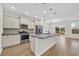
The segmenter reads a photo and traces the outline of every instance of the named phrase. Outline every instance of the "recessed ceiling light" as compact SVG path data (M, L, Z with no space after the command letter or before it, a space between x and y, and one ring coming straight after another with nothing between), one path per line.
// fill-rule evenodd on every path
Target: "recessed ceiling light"
M25 12L26 15L30 14L28 13L30 12Z
M14 10L15 10L15 7L14 6L10 7Z
M45 9L44 11L44 15L46 13Z
M71 26L72 28L76 26L75 23L71 23Z
M37 18L39 16L36 15L35 17Z

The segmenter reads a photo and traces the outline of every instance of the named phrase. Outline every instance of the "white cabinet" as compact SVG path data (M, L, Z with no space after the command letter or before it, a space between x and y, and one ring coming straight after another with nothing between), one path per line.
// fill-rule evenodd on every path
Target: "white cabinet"
M4 16L4 22L3 20L4 25L4 29L3 42L3 47L8 47L13 45L20 44L20 35L18 33L19 25L20 25L19 21L19 17L8 16Z
M44 22L42 26L43 26L43 33L48 33L49 29L48 23Z
M2 51L2 39L3 27L3 13L1 5L0 6L0 55Z
M34 22L30 21L28 23L28 29L34 29L35 27L35 26Z
M20 35L4 35L3 38L3 47L8 47L13 45L20 44Z
M4 16L4 22L3 20L4 24L4 28L19 28L19 18L10 16Z
M31 49L35 54L36 55L38 56L41 55L47 51L52 47L58 42L59 42L59 36L54 36L42 39L38 38L34 36L30 36L30 39Z
M23 17L20 17L20 24L26 24L27 26L28 22L28 19Z
M28 25L28 29L34 29L35 26L33 21L29 21L29 19L24 17L20 17L20 24L23 24Z

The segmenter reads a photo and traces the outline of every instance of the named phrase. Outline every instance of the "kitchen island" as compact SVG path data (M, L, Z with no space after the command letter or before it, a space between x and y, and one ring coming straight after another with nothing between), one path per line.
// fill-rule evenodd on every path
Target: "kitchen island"
M46 52L48 50L58 42L59 38L58 34L31 34L30 37L30 43L32 52L36 55L39 56Z

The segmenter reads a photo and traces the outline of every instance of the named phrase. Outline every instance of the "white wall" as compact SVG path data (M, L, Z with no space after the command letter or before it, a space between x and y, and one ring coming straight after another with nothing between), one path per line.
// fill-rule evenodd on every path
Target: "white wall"
M1 5L0 6L0 53L1 55L2 47L2 39L3 27L3 13Z
M73 21L61 22L51 24L54 25L56 27L64 26L65 28L65 37L70 38L72 38L79 39L79 34L72 34L72 30L71 23L78 22L79 22L78 20L75 20Z
M51 22L47 25L49 25L48 27L49 29L50 34L51 33L55 33L55 25Z
M65 27L65 37L70 38L72 38L79 39L79 34L72 34L72 30L71 23L67 23Z
M49 23L47 22L43 22L42 26L43 24L43 33L48 33L49 29Z

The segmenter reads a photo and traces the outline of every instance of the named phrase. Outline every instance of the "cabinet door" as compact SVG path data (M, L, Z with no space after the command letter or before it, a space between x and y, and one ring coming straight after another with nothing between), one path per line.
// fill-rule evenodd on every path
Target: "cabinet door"
M19 18L8 16L4 16L4 28L19 28Z
M34 29L34 23L32 22L28 22L28 29Z
M20 20L20 24L26 24L27 25L28 24L28 20L25 18L21 17Z
M12 46L18 44L20 44L20 35L5 35L7 36L3 36L3 48L6 47Z

